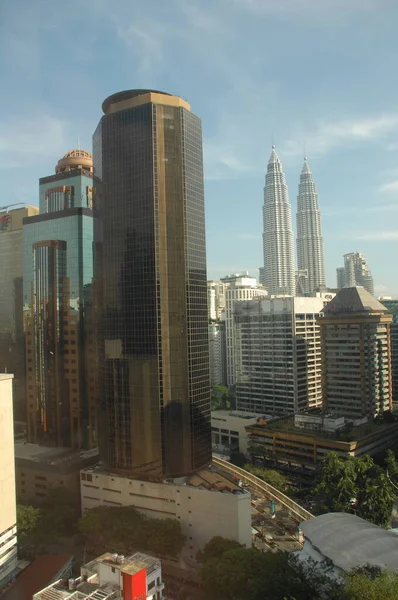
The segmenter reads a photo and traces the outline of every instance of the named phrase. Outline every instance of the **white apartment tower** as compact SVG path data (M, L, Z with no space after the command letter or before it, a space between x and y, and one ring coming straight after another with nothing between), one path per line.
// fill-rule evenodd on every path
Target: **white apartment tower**
M283 415L322 405L322 381L320 328L316 321L325 304L323 297L302 297L286 298L260 298L235 304L236 384L237 410L246 412L271 415Z
M271 155L268 163L264 191L263 220L264 285L270 295L280 295L295 296L295 276L293 232L292 228L291 209L288 196L288 189L281 163L273 145Z
M12 383L13 375L7 374L0 374L0 493L0 588L13 578L17 563L17 546L15 474L14 447L13 412L13 404Z
M321 222L321 217L319 207L318 196L312 173L305 157L300 179L297 202L297 249L298 271L306 271L307 277L303 279L304 295L313 295L318 289L322 289L325 285L324 247L323 242Z
M249 300L258 296L267 296L267 291L262 287L257 285L256 279L245 275L235 275L224 279L228 284L225 291L226 307L225 315L226 331L227 376L227 385L231 386L235 384L235 366L236 362L235 351L234 320L234 306L241 301Z

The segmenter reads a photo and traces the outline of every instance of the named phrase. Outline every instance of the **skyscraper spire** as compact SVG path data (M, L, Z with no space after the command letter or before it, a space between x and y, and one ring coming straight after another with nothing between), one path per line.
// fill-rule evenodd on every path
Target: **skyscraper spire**
M292 223L291 218L291 208L288 197L288 189L280 160L273 144L271 156L268 163L264 190L263 223L264 282L270 295L295 295L295 276Z
M321 222L321 218L318 201L318 196L312 173L309 167L306 156L304 162L300 178L297 203L297 257L299 270L306 270L308 276L304 283L304 289L305 293L311 295L320 287L325 285L324 251Z

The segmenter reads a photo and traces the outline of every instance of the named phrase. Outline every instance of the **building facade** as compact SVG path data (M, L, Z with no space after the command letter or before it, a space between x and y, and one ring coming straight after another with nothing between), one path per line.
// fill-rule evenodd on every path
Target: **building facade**
M17 565L17 538L16 515L15 471L14 458L14 439L13 416L12 381L13 375L0 373L0 422L1 426L0 445L0 588L12 578Z
M211 433L206 259L201 121L191 111L188 103L178 97L151 90L130 90L115 94L104 101L102 118L94 134L95 208L99 216L95 229L95 278L97 317L98 322L100 451L102 461L112 472L157 481L193 472L211 462Z
M39 210L36 206L28 206L23 208L1 211L0 216L0 270L2 281L0 288L0 370L14 374L13 387L13 397L15 413L15 418L24 421L26 419L25 382L25 357L22 313L23 299L22 285L23 265L23 239L22 234L23 218L38 214Z
M392 321L390 325L391 351L391 365L392 387L392 396L393 404L396 406L398 402L398 299L386 299L382 298L381 302L392 316Z
M198 550L202 549L215 535L234 540L247 547L251 547L251 494L215 468L202 470L190 476L164 482L158 482L133 479L106 471L100 467L92 469L84 469L81 473L81 491L82 513L91 508L102 505L107 506L133 506L141 513L150 518L179 520L183 534L187 537L186 551L194 561Z
M257 285L256 279L246 275L238 275L230 276L223 279L227 285L225 294L226 298L225 325L226 323L226 345L227 367L227 385L230 387L236 383L236 375L235 371L236 365L236 348L235 337L234 314L236 302L245 301L259 296L263 297L267 296L267 291L262 287Z
M262 298L236 303L234 313L236 372L236 394L238 410L257 414L278 415L291 413L321 405L322 397L320 331L317 319L325 304L323 298L297 298Z
M270 295L280 295L295 296L295 268L293 235L291 213L291 207L288 196L288 189L280 160L274 146L269 160L265 180L263 214L263 244L264 266L264 285Z
M361 286L344 288L328 303L318 321L321 331L322 373L323 400L325 411L351 418L367 417L372 420L376 415L392 409L391 351L390 328L392 317L384 306Z
M225 386L227 382L226 367L226 333L225 320L210 322L208 326L209 334L209 353L210 375L210 381L211 387L218 385Z
M304 295L308 296L325 287L324 247L322 234L321 217L319 207L318 195L312 173L305 157L300 179L297 202L297 259L299 272L306 271L307 277L303 279L303 287Z
M208 292L208 314L209 320L220 320L220 319L225 311L225 306L226 302L225 297L225 290L227 286L226 282L211 280L207 282Z
M95 377L91 291L93 269L92 156L83 150L74 150L67 153L58 163L55 175L40 179L40 215L25 218L23 230L24 243L23 254L23 303L26 346L26 381L28 442L50 446L71 447L77 449L97 446L96 432Z
M344 268L337 268L337 286L339 290L345 287L363 286L370 294L374 295L374 286L373 279L370 268L363 253L355 252L344 254Z

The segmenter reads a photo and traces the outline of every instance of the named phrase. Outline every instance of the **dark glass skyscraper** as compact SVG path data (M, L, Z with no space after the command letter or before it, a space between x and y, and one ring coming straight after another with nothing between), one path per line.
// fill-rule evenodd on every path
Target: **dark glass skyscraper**
M40 179L40 215L23 219L23 274L24 320L26 343L26 381L28 441L44 445L71 447L77 449L97 446L96 432L95 356L92 333L93 324L90 298L93 272L92 155L78 149L67 153L57 164L56 174Z
M191 113L189 105L179 97L150 90L130 90L110 96L103 104L103 116L94 135L95 208L99 216L95 228L94 292L96 296L99 328L99 414L101 459L110 470L135 477L154 480L185 475L208 465L211 460L211 435L204 198L203 185L202 135L200 119Z

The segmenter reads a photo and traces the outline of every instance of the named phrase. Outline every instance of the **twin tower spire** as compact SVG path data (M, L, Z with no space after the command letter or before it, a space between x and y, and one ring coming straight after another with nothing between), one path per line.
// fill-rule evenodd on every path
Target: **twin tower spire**
M297 203L297 252L299 289L297 290L294 254L294 239L292 226L291 207L288 195L288 190L281 162L273 146L266 173L264 192L263 219L263 245L264 261L263 282L270 295L312 295L316 290L325 286L324 251L318 196L311 171L305 157L300 179Z

